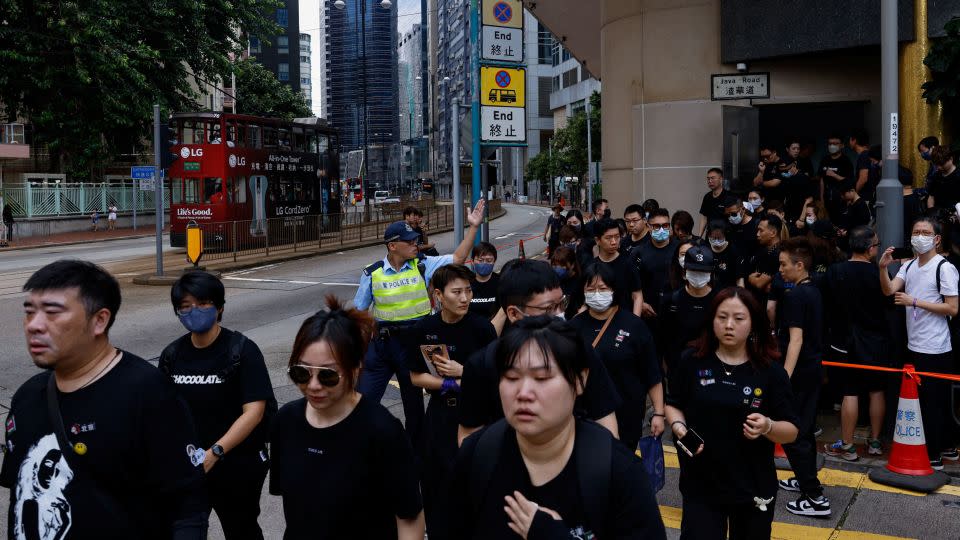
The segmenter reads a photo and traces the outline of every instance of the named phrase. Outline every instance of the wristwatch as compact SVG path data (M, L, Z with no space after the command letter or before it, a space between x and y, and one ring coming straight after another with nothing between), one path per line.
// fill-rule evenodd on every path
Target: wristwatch
M219 459L225 455L225 451L223 447L219 444L213 444L210 449L213 455Z

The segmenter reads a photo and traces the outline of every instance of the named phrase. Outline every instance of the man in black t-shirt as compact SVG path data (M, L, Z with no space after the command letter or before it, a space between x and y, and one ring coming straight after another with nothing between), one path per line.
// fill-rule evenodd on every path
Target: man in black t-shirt
M493 271L497 260L497 248L488 242L481 242L473 248L471 258L474 275L470 282L473 295L469 308L470 312L484 317L489 320L495 316L499 309L497 302L497 290L499 283L499 274Z
M760 147L760 162L758 165L758 171L753 180L753 186L760 190L765 200L778 200L783 201L784 197L783 193L783 189L777 165L781 161L775 145L766 144Z
M650 239L649 228L647 225L645 214L643 207L637 204L632 204L627 206L624 212L624 219L627 229L627 235L621 239L620 250L622 254L628 255L632 249L644 243L649 243Z
M784 222L776 215L767 214L759 220L757 231L758 247L748 260L744 268L744 274L745 285L757 298L761 305L765 307L768 294L768 290L773 280L773 276L779 271L779 256L780 234Z
M956 212L954 207L960 200L960 169L956 165L956 161L953 154L947 146L942 145L934 148L931 153L931 161L937 166L937 171L930 180L928 206L945 209L951 212Z
M757 248L757 230L759 218L746 212L742 201L739 197L731 196L725 202L724 216L729 224L729 239L732 245L742 254L752 254Z
M864 196L865 194L864 190L868 185L870 169L871 164L869 154L870 144L869 137L866 131L862 129L858 129L848 138L848 147L855 152L857 156L854 168L854 174L853 178L857 192Z
M677 250L678 241L670 236L669 210L663 208L659 208L651 212L648 222L651 232L651 241L634 248L630 255L640 280L643 296L642 314L649 326L657 315L656 309L660 306L669 275L669 269ZM656 328L651 325L651 330L656 337Z
M813 251L805 237L788 239L781 248L779 256L780 273L786 283L794 284L793 288L785 290L783 314L779 324L789 337L783 356L785 370L790 377L794 400L794 409L798 417L798 437L794 443L783 445L796 477L779 481L781 489L800 492L800 498L786 505L789 512L800 515L825 517L831 514L830 502L823 494L823 489L817 477L815 427L817 401L821 382L822 300L818 288L810 280L808 268L813 265Z
M428 256L440 256L439 252L435 248L434 244L430 242L428 237L423 228L423 214L421 210L412 206L408 206L404 211L403 215L404 219L419 236L417 240L418 252L423 255Z
M34 375L15 392L5 423L6 454L0 472L0 485L11 490L7 524L10 538L97 538L200 539L206 537L207 511L202 463L204 456L187 409L163 374L141 358L112 346L107 335L121 303L119 284L106 271L90 262L63 260L45 266L33 274L26 283L24 330L32 362L46 371Z
M869 225L872 218L870 210L866 199L862 197L855 189L852 183L848 183L843 189L843 197L845 205L836 224L839 230L838 234L845 239L847 233L857 227Z
M820 183L823 200L830 219L836 222L843 205L841 186L852 181L854 172L852 163L843 153L842 139L837 135L830 135L827 140L827 149L828 155L821 160L817 171L820 178Z
M593 259L591 264L602 264L607 265L613 270L616 281L615 289L618 293L615 301L620 308L638 315L640 314L643 299L641 293L639 280L628 256L622 255L619 250L620 244L620 233L617 223L609 219L605 219L596 223L594 227L598 249L598 256Z
M524 259L517 259L507 263L503 269L498 298L509 324L527 316L550 315L561 316L566 305L557 275L549 264L543 261ZM461 398L458 434L458 442L462 443L464 438L504 416L498 388L499 382L494 356L497 341L493 341L483 350L473 355L464 366L461 382ZM595 421L603 426L616 436L618 432L615 412L621 401L605 367L591 351L588 360L590 371L582 395L577 398L575 412Z
M698 230L697 236L702 237L706 228L708 222L715 219L723 219L726 200L731 194L724 189L724 181L722 168L710 168L707 173L706 178L707 186L709 190L703 197L699 211L700 215L700 224Z

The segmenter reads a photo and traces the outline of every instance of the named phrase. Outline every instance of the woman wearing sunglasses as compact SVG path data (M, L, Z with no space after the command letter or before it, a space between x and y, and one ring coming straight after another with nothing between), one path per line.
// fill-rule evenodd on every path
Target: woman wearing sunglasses
M588 346L570 324L551 316L533 316L516 321L497 343L495 356L500 399L505 417L466 439L460 449L448 500L456 539L468 540L591 538L614 539L665 539L665 531L654 494L639 459L629 449L615 441L609 432L591 421L575 419L574 402L582 392L588 376Z
M272 464L270 483L270 494L282 496L286 526L284 539L396 538L400 540L423 540L425 530L416 464L413 451L400 422L378 403L362 396L355 390L361 364L375 326L370 314L354 309L345 310L337 298L331 295L326 298L327 311L321 311L305 320L295 338L287 372L304 397L286 404L277 414L271 434Z
M266 447L268 423L276 407L272 386L262 353L254 342L241 334L221 326L225 302L225 290L221 281L210 273L195 271L182 275L171 288L171 302L179 321L189 332L166 347L161 354L158 367L170 377L191 411L202 447L190 457L201 462L206 475L210 506L217 514L226 538L263 538L257 519L260 512L260 496L269 465Z

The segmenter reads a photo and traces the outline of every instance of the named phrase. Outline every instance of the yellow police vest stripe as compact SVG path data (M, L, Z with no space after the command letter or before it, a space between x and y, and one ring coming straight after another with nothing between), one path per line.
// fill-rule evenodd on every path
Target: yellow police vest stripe
M431 307L425 281L417 267L416 260L410 260L407 269L392 275L386 275L383 267L377 269L371 275L371 285L374 302L374 318L383 321L400 321L420 318L430 314Z

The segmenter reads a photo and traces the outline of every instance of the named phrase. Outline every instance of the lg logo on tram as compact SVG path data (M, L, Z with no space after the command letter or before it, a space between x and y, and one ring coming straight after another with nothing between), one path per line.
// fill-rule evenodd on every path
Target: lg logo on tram
M228 163L231 168L238 166L246 166L246 157L239 157L239 159L236 155L232 154L228 158Z
M192 157L203 157L203 148L190 148L185 146L181 148L180 153L181 157L185 159Z

